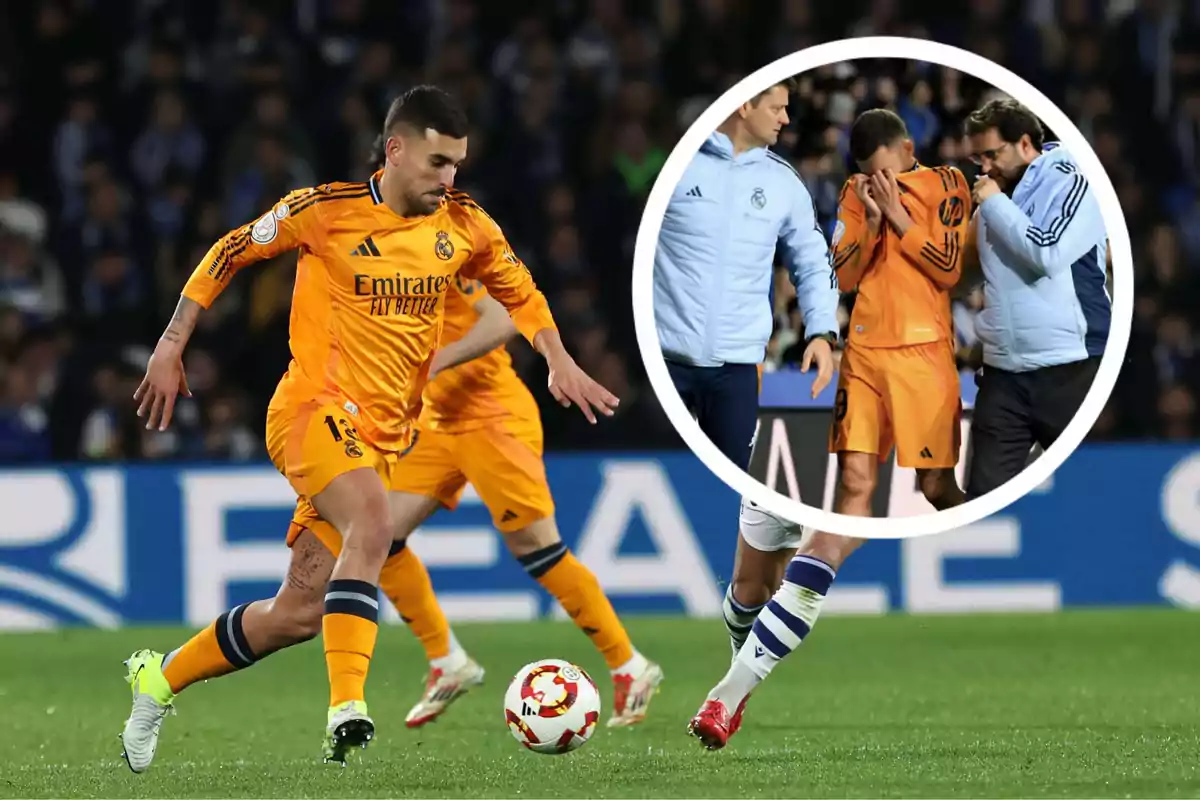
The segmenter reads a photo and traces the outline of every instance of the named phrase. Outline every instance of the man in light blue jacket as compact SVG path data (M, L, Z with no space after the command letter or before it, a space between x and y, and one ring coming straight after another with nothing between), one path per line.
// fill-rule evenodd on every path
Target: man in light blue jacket
M786 122L790 84L780 83L743 105L704 142L674 190L661 227L654 268L654 305L657 333L674 385L706 434L732 461L747 470L758 411L759 371L773 327L771 289L777 248L793 275L808 342L801 368L806 372L814 362L819 372L813 387L814 396L828 384L833 372L831 345L837 341L839 293L826 239L819 227L811 196L791 164L769 150Z
M794 82L789 80L770 88L740 107L705 141L676 186L664 217L654 265L654 306L658 338L676 389L706 435L735 463L747 471L757 422L760 369L773 328L772 288L777 251L790 270L802 315L807 343L801 369L818 368L811 395L816 398L833 376L832 345L837 342L839 292L826 238L819 227L811 195L789 163L769 150L788 121L787 104ZM775 552L758 549L746 535L747 515L759 511L744 501L734 569L724 601L724 618L732 641L744 641L756 615L782 577L783 565Z
M984 277L984 306L975 328L984 349L973 418L967 488L968 499L984 495L1015 477L1026 467L1034 443L1048 449L1074 417L1090 389L1106 345L1111 321L1111 299L1106 288L1107 232L1096 197L1070 153L1056 142L1043 142L1044 131L1036 115L1013 100L995 100L972 113L966 123L972 156L983 172L972 191L978 209L973 225L979 263Z

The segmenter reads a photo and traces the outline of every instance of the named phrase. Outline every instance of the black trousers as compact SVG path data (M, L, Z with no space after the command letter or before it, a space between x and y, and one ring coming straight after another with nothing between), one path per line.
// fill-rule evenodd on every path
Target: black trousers
M1102 357L1096 356L1077 362L1020 373L985 367L977 380L978 389L971 425L971 446L966 494L968 500L984 495L1006 483L1025 469L1035 443L1047 450L1062 433L1078 411L1094 380Z
M757 422L758 406L758 370L755 364L727 364L716 367L699 367L668 361L667 366L673 382L685 405L696 418L701 430L726 456L744 471L748 471L753 437Z

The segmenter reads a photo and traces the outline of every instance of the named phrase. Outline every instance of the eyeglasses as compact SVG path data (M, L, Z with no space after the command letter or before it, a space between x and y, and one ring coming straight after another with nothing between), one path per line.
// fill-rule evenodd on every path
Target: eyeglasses
M981 165L983 160L995 161L999 153L1007 148L1011 147L1013 143L1005 142L1000 147L990 150L986 150L981 153L970 153L969 160L976 165Z

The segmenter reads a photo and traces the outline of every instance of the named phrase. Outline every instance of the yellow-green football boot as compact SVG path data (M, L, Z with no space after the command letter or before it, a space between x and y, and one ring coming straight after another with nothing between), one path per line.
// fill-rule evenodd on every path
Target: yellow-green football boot
M349 701L336 706L330 707L328 711L328 720L323 751L325 763L336 762L345 767L347 753L352 747L366 748L367 744L373 739L375 731L372 719L368 716L366 703L362 701Z
M124 664L129 668L125 680L130 684L133 698L132 709L121 736L124 749L122 755L134 773L144 772L150 765L155 754L161 726L166 715L175 711L173 704L174 695L162 671L164 655L147 649L136 651Z

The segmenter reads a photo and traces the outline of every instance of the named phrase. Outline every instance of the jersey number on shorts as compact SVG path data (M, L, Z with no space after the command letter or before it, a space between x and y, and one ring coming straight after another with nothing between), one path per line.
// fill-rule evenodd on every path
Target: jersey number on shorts
M325 422L335 442L345 442L345 451L347 456L353 458L360 458L364 455L358 443L358 435L356 430L344 417L335 422L333 415L326 415Z
M843 420L847 412L848 401L846 389L840 389L836 391L834 409L835 417L835 421L840 422Z

